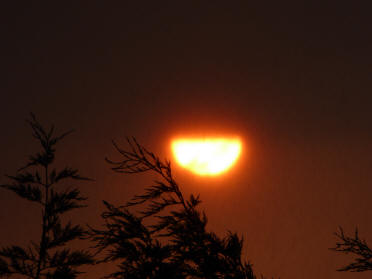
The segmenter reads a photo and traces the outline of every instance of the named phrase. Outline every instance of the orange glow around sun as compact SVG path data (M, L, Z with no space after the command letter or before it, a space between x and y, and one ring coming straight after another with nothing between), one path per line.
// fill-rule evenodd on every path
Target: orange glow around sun
M178 164L196 174L201 175L218 175L230 169L235 163L239 157L242 147L241 141L237 138L180 138L172 141L171 146L174 156Z

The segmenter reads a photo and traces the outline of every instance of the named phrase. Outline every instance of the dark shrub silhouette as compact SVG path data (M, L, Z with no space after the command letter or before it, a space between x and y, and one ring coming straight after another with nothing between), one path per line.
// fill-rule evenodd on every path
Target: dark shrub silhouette
M99 251L106 253L103 262L119 262L117 271L107 276L107 278L128 278L133 279L152 278L219 278L252 279L256 277L253 273L251 264L241 261L243 240L237 234L229 232L223 239L206 229L207 219L206 215L197 208L201 200L193 195L188 198L184 197L172 174L171 166L169 161L162 162L159 158L132 139L128 141L130 150L123 150L114 143L115 147L123 158L117 162L106 159L116 173L135 174L146 172L155 172L159 177L159 181L155 181L153 185L147 188L144 194L136 196L123 206L116 206L104 201L106 209L102 216L105 223L102 230L92 229L92 236ZM143 211L131 211L134 207Z
M75 278L79 273L76 268L82 265L93 263L93 258L87 251L81 250L72 251L65 247L67 243L73 240L86 238L86 231L79 225L73 225L69 222L63 226L61 222L61 215L73 209L83 207L82 202L87 199L80 195L80 191L76 188L64 189L55 186L68 179L79 180L88 180L78 174L78 170L67 167L59 171L52 167L55 157L55 145L71 132L68 132L58 136L54 136L54 126L48 132L43 128L32 113L29 123L32 129L33 136L37 139L41 146L41 151L29 157L29 162L13 176L7 176L11 184L0 185L4 189L10 190L22 198L39 205L42 209L41 216L42 231L39 242L32 242L29 246L24 248L16 245L0 248L0 277L14 276L13 275L37 279L41 278L56 279L63 279Z
M346 271L357 272L372 271L372 252L371 248L367 245L366 241L359 238L358 230L356 229L354 236L350 237L344 234L343 228L338 229L340 231L335 233L339 241L336 243L336 247L330 249L331 250L348 254L352 254L356 256L355 260L351 263L344 267L337 270L340 271Z

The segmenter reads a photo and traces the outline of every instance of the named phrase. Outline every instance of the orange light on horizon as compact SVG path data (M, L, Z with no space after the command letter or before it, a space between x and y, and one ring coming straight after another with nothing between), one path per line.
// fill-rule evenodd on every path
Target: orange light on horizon
M236 138L182 138L173 140L171 144L171 148L174 156L178 164L196 174L205 176L208 175L213 176L221 174L231 168L236 162L241 152L242 146L240 139Z

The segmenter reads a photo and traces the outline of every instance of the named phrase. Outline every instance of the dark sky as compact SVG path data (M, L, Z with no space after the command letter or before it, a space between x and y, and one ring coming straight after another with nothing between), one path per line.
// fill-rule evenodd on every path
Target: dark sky
M175 174L186 193L199 193L210 222L208 227L221 233L230 230L240 232L245 237L245 256L252 261L257 273L289 279L302 278L341 278L365 279L371 275L338 273L334 270L351 259L327 250L337 241L332 234L340 225L351 233L357 225L362 236L372 243L372 72L371 5L360 1L338 1L316 4L311 1L265 1L261 4L246 1L123 1L119 7L113 1L102 4L76 2L42 5L29 0L10 6L0 5L1 106L0 174L13 173L37 147L24 120L32 110L44 124L55 123L60 131L73 128L77 131L59 147L59 162L79 167L83 173L96 179L81 188L89 197L89 207L72 216L76 220L98 225L102 199L122 204L149 182L147 177L125 177L111 172L103 160L105 156L115 157L110 141L124 142L125 136L134 136L150 149L162 156L169 156L169 141L172 135L183 133L234 133L244 138L246 151L236 168L220 178L207 179L196 177L176 167ZM38 233L37 209L3 190L0 195L0 244L21 243ZM96 279L95 275L88 273L85 278Z

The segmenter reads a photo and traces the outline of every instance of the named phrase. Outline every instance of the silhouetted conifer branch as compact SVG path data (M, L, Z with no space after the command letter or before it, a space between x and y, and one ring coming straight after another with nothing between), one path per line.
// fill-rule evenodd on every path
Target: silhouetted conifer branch
M0 187L11 191L21 197L30 201L39 203L42 208L42 234L38 243L33 242L26 248L15 246L4 247L0 249L0 278L15 275L21 275L35 279L46 278L50 279L65 278L75 278L79 273L76 268L84 264L90 264L94 263L92 255L86 251L81 250L73 251L63 247L70 241L85 238L88 232L79 225L73 225L69 222L64 226L61 222L61 215L73 209L80 208L85 206L82 202L86 200L77 188L62 190L57 190L53 187L64 179L85 180L89 179L79 175L78 170L66 167L60 171L50 168L55 158L55 145L72 131L54 137L54 126L47 132L31 113L31 118L28 122L31 126L33 137L37 139L41 146L41 151L29 157L29 162L13 176L7 176L11 183L0 186Z
M338 232L334 233L338 239L338 242L336 242L336 247L330 249L331 250L348 254L352 254L356 256L353 262L337 270L340 271L363 272L372 270L372 252L371 248L367 245L366 241L359 238L359 234L357 228L355 231L354 237L350 237L345 235L343 229L340 227Z
M119 261L117 272L111 274L106 277L118 279L131 278L221 278L256 279L250 263L242 261L242 252L243 240L236 234L229 232L223 239L206 229L207 218L204 212L198 210L197 206L201 202L198 196L191 195L189 199L185 199L180 189L172 174L170 161L163 162L155 155L143 147L134 139L126 139L129 145L128 150L122 149L113 141L114 147L122 157L120 161L106 160L115 172L130 174L151 171L157 173L162 179L154 181L154 185L146 188L144 194L137 195L124 205L117 207L104 201L105 210L101 215L104 221L103 230L92 229L91 234L99 252L104 252L105 256L102 261ZM130 209L138 206L145 208L137 213L132 213Z

